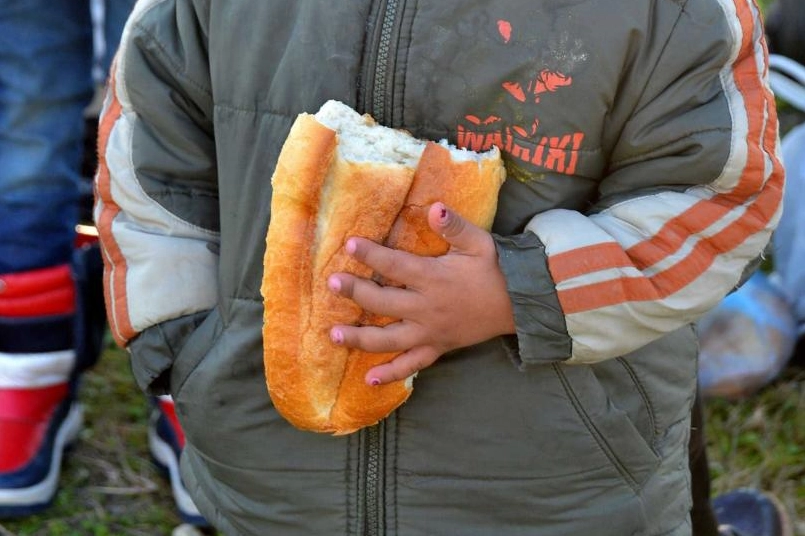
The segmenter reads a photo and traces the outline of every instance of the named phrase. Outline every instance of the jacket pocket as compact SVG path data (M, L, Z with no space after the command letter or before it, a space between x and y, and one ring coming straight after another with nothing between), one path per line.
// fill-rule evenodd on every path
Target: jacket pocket
M214 308L186 339L176 355L170 374L170 391L174 398L178 398L186 381L201 362L220 336L223 327L218 309Z
M616 406L608 396L590 367L553 364L554 370L577 414L591 436L621 477L635 492L639 492L658 467L662 460L639 431L626 412Z
M128 347L131 357L133 375L139 387L147 393L154 395L160 395L169 393L171 388L171 378L174 366L187 341L193 337L199 326L204 323L209 312L205 311L170 320L151 326L143 331L132 340Z

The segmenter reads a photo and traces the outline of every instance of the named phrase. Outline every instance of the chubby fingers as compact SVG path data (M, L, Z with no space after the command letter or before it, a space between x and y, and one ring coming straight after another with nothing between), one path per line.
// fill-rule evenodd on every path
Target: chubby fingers
M370 385L376 386L401 380L413 375L433 364L440 355L433 348L425 346L421 346L412 349L398 356L390 362L380 365L369 370L365 376L365 382Z
M348 347L357 348L370 353L395 353L405 351L413 346L412 342L416 336L416 330L411 324L404 321L398 321L382 327L367 325L362 326L340 325L333 326L330 331L330 338L334 343Z
M418 295L415 291L408 290L392 286L383 286L371 280L365 279L346 273L334 273L328 279L328 288L335 293L352 300L363 309L374 314L396 318L402 318L406 316L415 308Z
M387 280L395 281L404 285L418 281L425 273L429 260L419 256L399 250L389 248L364 238L352 237L347 240L345 247L346 252L356 260L367 266Z
M411 322L400 321L382 327L374 326L348 326L344 325L334 326L330 332L330 337L333 342L340 345L359 348L364 351L372 353L395 353L402 352L389 362L370 369L365 376L366 384L376 386L404 379L433 364L441 354L433 346L413 346L413 341L418 340L417 329Z
M442 353L432 346L420 344L421 338L421 329L414 323L403 320L383 326L361 326L337 325L330 329L330 338L336 344L360 349L366 352L399 354L391 361L373 368L366 373L365 380L368 385L379 385L404 379L434 363Z
M442 353L438 351L432 346L414 346L416 341L420 340L415 324L402 320L383 327L375 326L334 326L330 331L330 339L336 344L360 349L366 352L377 353L392 353L403 352L387 363L374 367L367 372L364 379L368 385L381 385L404 379L432 365Z
M428 223L432 230L444 238L455 252L470 254L481 254L487 251L490 246L495 247L488 232L470 222L439 201L431 205L428 211Z

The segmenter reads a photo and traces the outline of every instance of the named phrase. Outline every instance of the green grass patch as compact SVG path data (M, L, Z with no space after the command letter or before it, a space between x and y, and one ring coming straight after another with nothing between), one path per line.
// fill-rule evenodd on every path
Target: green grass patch
M785 371L777 381L751 397L738 402L714 399L705 402L707 424L705 428L708 440L708 453L715 494L741 487L753 487L773 492L781 499L795 522L796 534L805 536L805 371L791 368Z

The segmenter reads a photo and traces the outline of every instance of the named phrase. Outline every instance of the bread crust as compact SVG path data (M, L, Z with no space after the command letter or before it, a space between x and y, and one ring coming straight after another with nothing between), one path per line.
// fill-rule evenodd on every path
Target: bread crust
M428 226L427 211L434 202L441 201L474 224L489 230L496 210L498 189L505 176L499 161L484 159L480 164L473 160L460 162L453 160L448 148L433 142L428 142L414 174L413 184L384 244L388 247L424 256L437 256L445 254L450 245ZM349 433L367 425L376 423L406 401L411 394L413 378L377 386L368 386L365 381L366 374L373 367L391 361L398 353L371 353L351 348L340 393L332 412L332 421L339 424L336 434ZM371 325L386 325L396 320L368 314L363 323Z
M267 234L262 291L264 299L264 363L269 394L278 412L299 429L342 435L379 422L403 403L412 393L412 378L379 386L368 386L363 379L370 368L391 360L398 354L373 354L332 344L328 333L334 324L361 325L385 325L395 320L365 313L354 302L333 293L327 287L327 278L334 272L348 272L364 278L373 277L370 269L345 254L343 245L348 237L358 236L421 255L443 255L448 249L447 243L427 226L426 210L434 201L442 201L473 223L488 229L495 214L498 190L505 176L498 152L489 158L454 161L448 148L428 141L416 167L402 164L348 161L338 153L338 134L308 114L299 115L283 146L272 181L273 189L271 220Z

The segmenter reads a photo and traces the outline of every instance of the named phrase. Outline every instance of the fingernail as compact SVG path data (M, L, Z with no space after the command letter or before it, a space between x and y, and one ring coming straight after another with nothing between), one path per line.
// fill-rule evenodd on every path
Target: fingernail
M343 332L341 330L337 329L333 329L331 332L331 339L334 343L339 345L343 344L344 340Z
M377 378L371 378L369 382L371 386L378 386L381 384L381 380Z
M345 247L346 252L350 255L352 255L355 253L357 246L354 240L351 239L346 242Z
M440 212L440 220L443 222L445 222L447 218L447 209L443 207Z
M336 292L340 292L341 288L341 282L339 278L332 276L328 279L328 286L331 291Z

